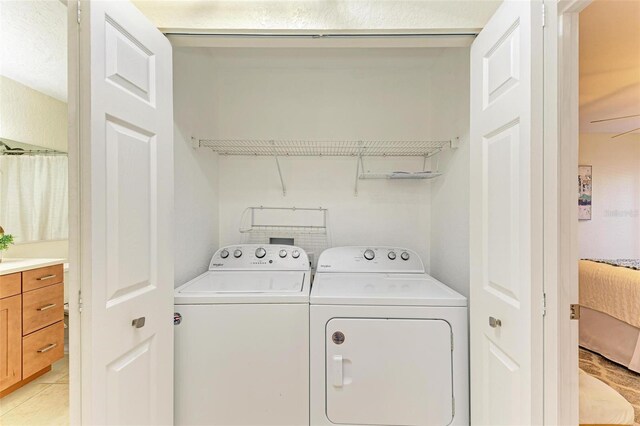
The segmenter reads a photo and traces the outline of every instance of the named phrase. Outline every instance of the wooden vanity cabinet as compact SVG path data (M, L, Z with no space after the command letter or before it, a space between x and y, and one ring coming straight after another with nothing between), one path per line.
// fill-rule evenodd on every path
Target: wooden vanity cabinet
M0 398L51 370L51 364L64 357L64 290L63 286L64 272L62 264L32 269L0 276Z
M21 307L22 296L19 294L0 299L0 392L14 385L22 380L22 351L21 347L22 343L21 322L22 318Z

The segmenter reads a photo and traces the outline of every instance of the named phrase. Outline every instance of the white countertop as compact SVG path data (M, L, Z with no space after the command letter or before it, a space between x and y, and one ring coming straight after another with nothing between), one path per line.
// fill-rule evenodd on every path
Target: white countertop
M30 259L26 258L4 258L0 264L0 275L5 275L32 269L33 269L60 264L66 261L63 259L48 259L34 258Z

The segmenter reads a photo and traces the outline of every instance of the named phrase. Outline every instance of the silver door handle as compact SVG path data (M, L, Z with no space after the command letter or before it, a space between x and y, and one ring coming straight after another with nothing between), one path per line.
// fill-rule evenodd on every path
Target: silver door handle
M140 328L144 327L146 320L146 318L144 317L139 317L141 318L134 319L132 322L132 326L136 328Z
M37 308L37 311L44 311L52 308L58 305L54 303L51 303Z
M56 277L58 275L54 274L49 274L51 275L48 275L37 278L37 280L42 281L52 279Z
M52 343L48 345L36 351L39 353L44 353L57 347L57 343Z
M500 319L497 319L491 316L489 318L489 324L492 328L501 327L502 323Z

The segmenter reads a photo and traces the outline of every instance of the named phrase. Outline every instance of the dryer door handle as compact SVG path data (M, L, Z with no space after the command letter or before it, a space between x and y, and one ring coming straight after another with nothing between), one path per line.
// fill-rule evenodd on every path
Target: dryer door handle
M335 387L343 387L343 359L342 355L334 355L332 358L332 363L333 363L332 367L333 385Z

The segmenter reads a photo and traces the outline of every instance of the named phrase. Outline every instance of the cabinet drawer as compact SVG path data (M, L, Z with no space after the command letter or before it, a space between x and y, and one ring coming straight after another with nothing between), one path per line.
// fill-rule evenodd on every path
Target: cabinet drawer
M23 321L22 334L26 335L59 321L64 320L64 306L63 308L64 293L63 282L36 290L23 293Z
M50 365L64 356L64 329L63 320L27 336L23 337L23 378L25 379L42 369Z
M26 292L47 286L63 282L64 277L63 274L63 265L61 264L51 266L22 272L22 291Z
M21 273L20 272L12 274L4 275L0 276L0 299L16 295L21 292Z

